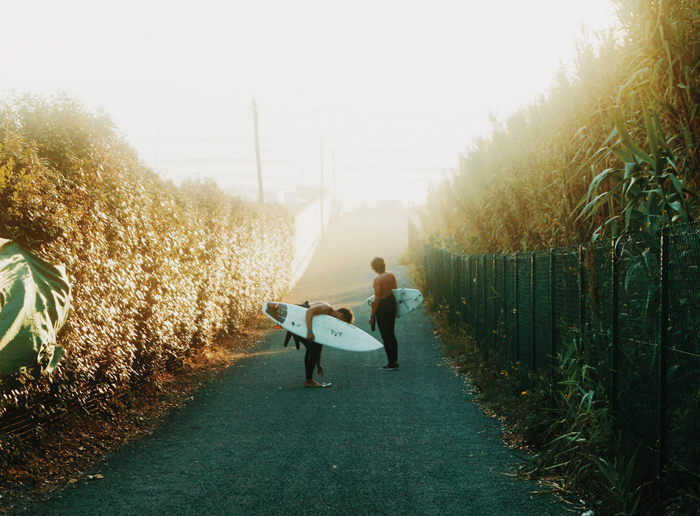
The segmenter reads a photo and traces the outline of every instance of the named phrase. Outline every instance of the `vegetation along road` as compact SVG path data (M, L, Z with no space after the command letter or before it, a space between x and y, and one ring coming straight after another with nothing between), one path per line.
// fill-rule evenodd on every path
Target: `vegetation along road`
M24 513L35 515L244 515L511 515L558 515L566 513L549 495L533 494L538 485L515 480L507 474L517 455L502 444L499 423L487 417L472 400L461 379L445 364L429 318L423 309L397 321L400 371L386 372L377 369L387 361L383 350L366 353L349 353L326 347L323 354L324 380L333 384L327 389L304 388L303 348L283 347L284 332L270 329L265 339L242 359L198 391L186 405L170 415L155 433L123 448L86 473L102 477L74 488L55 492L48 501L27 507ZM293 302L320 300L355 309L370 294L374 275L369 264L374 255L383 256L403 287L409 285L409 278L399 262L407 243L407 215L365 211L349 214L327 233L309 269L287 299ZM366 315L357 318L356 325L370 332Z

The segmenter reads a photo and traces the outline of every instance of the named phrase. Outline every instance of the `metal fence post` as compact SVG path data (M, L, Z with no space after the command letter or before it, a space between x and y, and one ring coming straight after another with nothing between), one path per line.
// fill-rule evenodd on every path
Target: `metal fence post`
M448 323L453 324L454 322L454 261L454 255L446 252L447 264L448 268L447 289L448 289L447 294Z
M432 290L431 273L432 271L430 257L431 250L428 244L424 244L424 254L423 258L425 269L425 274L426 290L432 294Z
M502 334L502 344L505 351L507 348L507 355L509 360L512 361L512 351L508 337L509 333L508 322L510 320L508 307L510 306L507 285L507 257L504 253L503 258L503 274L502 272L503 280L502 284L503 294L503 306L502 310L504 316L502 326L503 329ZM511 363L508 365L512 366L514 364Z
M556 288L556 266L554 249L550 247L549 254L549 276L550 298L550 354L551 374L553 375L557 365L556 346L556 306L555 302Z
M480 280L479 255L474 258L474 282L472 286L474 305L474 309L472 315L476 340L480 339L481 326L480 323L480 315L481 303L479 302Z
M659 477L661 494L665 493L665 469L667 461L668 432L667 421L668 414L667 385L668 352L669 342L669 290L670 268L669 227L663 227L661 241L661 311L659 381Z
M581 350L583 351L585 318L585 272L585 250L583 246L579 245L579 261L578 265L579 269L579 332L579 345Z
M450 279L446 278L447 274L447 265L446 260L448 256L447 252L443 249L441 249L441 271L442 275L441 279L442 293L443 305L449 304L448 291L449 284L449 280ZM448 321L449 319L449 311L448 313Z
M531 253L530 259L531 275L531 308L532 312L531 317L531 340L532 366L532 371L535 372L537 368L537 364L536 327L536 317L535 274L536 270L535 263L535 253Z
M458 268L459 257L453 254L451 262L452 270L452 315L453 324L458 324L458 315L459 305L457 301L459 290L460 278Z
M467 286L468 270L464 270L467 263L468 263L462 255L460 258L460 268L462 277L461 286L461 298L460 302L461 316L461 322L464 326L467 322L467 301L468 297L467 292Z
M515 333L514 338L515 356L516 364L519 364L520 360L519 318L520 309L519 302L519 282L518 259L519 254L514 254L514 321Z
M611 359L612 365L612 407L613 413L618 420L619 412L619 367L618 363L619 359L619 257L617 251L617 239L613 239L611 259L612 259L612 306L611 335L611 349L612 355Z
M475 338L477 335L477 320L476 311L478 306L477 293L477 277L476 260L473 256L469 256L469 279L470 283L469 290L470 297L469 301L470 305L469 318L471 327L474 332Z
M481 305L480 316L480 329L481 333L480 337L483 342L487 341L486 340L486 320L485 322L486 314L486 299L485 295L486 291L485 270L485 256L482 255L479 265L480 267L480 276L481 286L480 290L481 300L480 307Z
M462 320L462 304L461 300L463 280L461 256L455 254L455 274L456 278L455 287L455 323L460 324Z
M436 265L437 265L435 282L436 280L436 290L438 293L438 306L441 307L444 305L444 251L439 247L436 251Z
M464 318L464 262L463 258L460 254L457 258L457 271L458 281L456 301L459 314L458 319L459 324L463 324Z
M492 306L493 305L491 336L491 342L494 349L496 349L496 343L498 339L496 337L498 330L498 315L497 296L498 294L496 288L496 265L497 261L495 253L492 257L492 287L493 293L489 293L493 298Z
M471 267L472 257L468 256L466 260L465 289L465 298L466 302L465 309L465 318L464 322L473 328L472 319L472 305L473 307L471 290L472 276L472 272Z

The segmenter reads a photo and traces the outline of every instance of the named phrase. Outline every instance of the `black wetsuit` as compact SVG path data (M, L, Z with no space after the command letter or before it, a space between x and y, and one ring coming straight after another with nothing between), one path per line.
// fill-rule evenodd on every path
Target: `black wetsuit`
M380 301L375 314L375 319L380 331L389 363L396 363L398 354L397 346L398 346L394 331L396 316L396 301L394 295L392 294Z
M323 345L308 340L304 338L300 338L299 341L305 346L306 350L304 359L306 376L306 380L312 380L314 369L320 357Z
M285 348L292 337L298 350L300 343L304 345L306 349L305 357L304 359L305 365L306 379L309 380L313 378L314 369L320 357L323 345L308 340L291 333L292 332L287 332L287 334L284 343ZM309 307L308 302L298 306Z

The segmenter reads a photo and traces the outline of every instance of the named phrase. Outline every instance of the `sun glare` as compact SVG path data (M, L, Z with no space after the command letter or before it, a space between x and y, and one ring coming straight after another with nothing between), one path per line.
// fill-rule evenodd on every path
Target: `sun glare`
M319 181L322 173L330 185L332 174L351 204L393 187L405 201L423 202L429 185L453 167L472 140L490 129L489 111L502 118L547 92L557 69L572 60L583 23L595 30L611 26L611 0L559 0L472 2L457 0L411 3L388 1L324 2L275 0L229 4L208 0L199 3L128 0L100 3L72 0L59 3L35 0L7 6L14 21L3 32L7 40L24 42L6 56L0 81L3 92L17 91L50 92L65 90L92 109L104 108L146 162L165 176L178 180L188 176L213 178L223 186L244 191L255 182L251 98L256 97L259 107L261 158L268 185L283 190L296 187L301 163L308 181ZM326 159L321 167L319 139L325 139ZM373 181L380 189L366 188Z

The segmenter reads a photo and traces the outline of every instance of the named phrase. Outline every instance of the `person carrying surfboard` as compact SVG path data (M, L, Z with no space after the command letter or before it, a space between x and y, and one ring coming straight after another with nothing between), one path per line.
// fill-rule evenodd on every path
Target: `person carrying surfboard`
M323 370L321 364L321 357L323 346L315 342L315 336L313 332L313 317L317 315L328 315L352 324L354 317L352 311L347 308L334 309L329 303L322 301L311 302L306 313L307 336L299 339L306 348L305 361L305 368L306 372L305 387L322 387L326 385L313 380L313 375L314 367L316 367L319 376L323 376Z
M398 345L394 330L396 317L396 300L392 291L397 288L397 281L395 276L391 271L387 271L384 259L376 256L371 262L371 267L377 275L373 282L375 296L371 311L370 324L374 331L375 323L379 329L389 363L379 369L387 371L395 371L399 369L398 358Z

